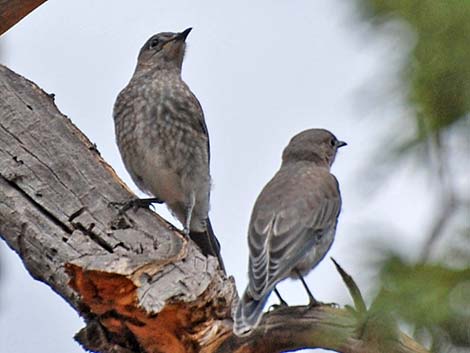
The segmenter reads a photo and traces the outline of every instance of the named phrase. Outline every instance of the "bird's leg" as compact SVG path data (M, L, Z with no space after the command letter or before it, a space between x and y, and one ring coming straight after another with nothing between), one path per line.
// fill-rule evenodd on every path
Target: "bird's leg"
M186 218L183 231L186 237L188 237L190 232L190 228L192 215L195 204L195 196L193 192L190 194L189 203L187 204L186 211Z
M274 288L274 292L278 298L280 302L279 306L288 306L288 304L281 296L279 292L275 286Z
M275 310L284 307L288 307L288 303L282 298L279 292L275 286L274 288L274 292L278 298L280 302L279 304L274 304L269 307L268 311Z
M306 283L303 277L300 272L296 269L295 268L295 272L301 281L308 295L309 299L309 306L312 307L320 304L314 297Z
M136 209L139 208L149 208L149 205L150 207L152 203L161 203L165 202L158 198L154 197L155 198L135 198L130 200L126 202L110 202L110 205L114 206L118 206L120 207L119 214L123 214L127 211L132 208Z
M274 287L274 291L279 299L279 304L274 304L269 307L268 311L275 310L280 308L284 308L290 305L285 301L286 300L282 299L281 295L277 289L278 288Z

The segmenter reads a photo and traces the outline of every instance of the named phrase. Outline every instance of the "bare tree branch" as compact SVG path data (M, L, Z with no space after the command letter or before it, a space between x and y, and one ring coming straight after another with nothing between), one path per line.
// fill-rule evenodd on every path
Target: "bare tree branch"
M0 35L4 33L32 11L47 0L0 0Z
M109 202L127 200L133 196L102 158L96 148L55 106L52 98L34 84L0 65L0 235L21 258L31 275L49 286L69 303L86 320L86 326L75 337L88 350L104 353L153 353L276 352L306 347L321 347L347 353L383 353L381 338L364 328L348 310L328 307L292 307L276 310L265 315L259 328L249 337L239 338L232 334L231 308L237 297L233 280L219 271L216 258L205 258L193 243L188 241L173 227L156 214L148 210L129 211L124 217ZM425 353L424 349L405 335L399 334L388 347L390 353Z

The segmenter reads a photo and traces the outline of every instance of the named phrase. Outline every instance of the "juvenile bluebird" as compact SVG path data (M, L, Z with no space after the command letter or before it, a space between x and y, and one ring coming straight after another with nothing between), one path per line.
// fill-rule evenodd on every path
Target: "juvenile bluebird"
M126 168L137 186L153 198L134 200L133 205L146 206L154 202L165 203L174 216L183 224L185 234L195 241L205 255L212 255L218 258L221 269L225 270L220 254L220 246L213 232L208 214L211 182L209 167L210 154L209 149L209 138L202 108L198 100L180 76L186 47L185 41L192 28L189 28L180 33L163 32L152 36L140 50L135 71L129 83L118 95L114 108L114 116L117 144Z
M347 145L325 129L308 129L294 136L284 150L280 169L264 188L256 200L250 220L248 233L249 259L248 273L249 283L236 309L234 317L234 333L240 336L249 334L259 323L265 303L273 290L278 294L275 288L276 284L289 277L300 278L307 292L312 306L318 303L313 296L303 280L303 276L316 267L326 254L331 246L334 239L337 222L341 207L341 199L338 182L330 172L338 148Z

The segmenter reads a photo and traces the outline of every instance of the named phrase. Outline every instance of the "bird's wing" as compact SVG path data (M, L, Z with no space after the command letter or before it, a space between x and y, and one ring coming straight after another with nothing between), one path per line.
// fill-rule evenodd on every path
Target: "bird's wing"
M199 101L195 95L190 91L189 91L191 111L196 112L195 119L191 119L191 122L195 129L201 133L205 137L207 141L207 145L208 165L210 162L210 142L208 130L206 124L202 107Z
M206 136L207 142L207 148L208 164L210 164L210 142L209 133L206 124L202 107L196 97L194 97L199 107L200 113L198 116L198 123L201 130L204 134Z
M335 226L341 205L337 181L331 174L320 175L310 180L301 180L304 178L287 177L278 173L262 192L255 205L250 223L249 232L250 263L249 268L250 293L256 300L273 288L276 283L288 276L297 263L314 247L325 232ZM281 179L280 183L276 178Z

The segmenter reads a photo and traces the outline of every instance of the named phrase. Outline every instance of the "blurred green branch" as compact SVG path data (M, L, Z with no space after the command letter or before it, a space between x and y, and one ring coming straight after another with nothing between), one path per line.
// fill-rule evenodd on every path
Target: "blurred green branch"
M356 0L363 17L377 28L388 29L384 24L391 21L405 24L415 39L414 45L400 71L400 76L403 92L407 92L406 101L413 113L409 115L415 127L414 136L404 141L393 151L395 156L413 156L422 159L423 153L432 159L423 164L434 177L436 184L428 193L438 195L434 214L430 216L430 223L426 241L421 252L421 258L414 264L405 262L399 254L389 254L380 266L380 290L369 311L369 317L376 311L392 315L415 328L415 332L430 341L434 352L450 352L454 349L470 349L470 252L458 244L465 244L463 240L459 242L457 231L446 245L449 249L457 247L464 265L459 269L451 268L449 258L443 257L433 264L428 263L432 249L457 215L464 215L458 219L463 225L463 234L467 234L467 244L470 239L468 217L469 193L456 183L458 166L468 164L468 159L462 163L460 152L466 148L467 158L470 139L470 0ZM406 135L394 130L395 136Z
M388 28L383 25L393 20L406 24L407 28L412 31L415 38L414 45L401 70L401 82L407 95L407 102L414 113L410 115L416 128L413 136L406 141L401 140L395 149L388 147L393 156L414 156L423 161L428 171L435 176L435 187L430 191L438 196L433 223L429 228L428 238L421 255L423 261L428 260L436 240L443 234L455 214L468 205L469 201L468 193L463 193L456 188L454 170L455 156L470 145L470 1L466 0L356 0L363 17L377 28ZM394 134L398 136L407 134Z
M444 338L456 346L470 347L470 268L462 269L451 269L438 265L422 264L411 264L407 263L397 256L391 256L383 262L381 273L381 289L372 306L380 311L392 313L403 320L414 325L417 331L427 330L430 335L434 336L435 345Z
M415 122L417 129L415 140L408 143L409 146L435 136L464 119L468 119L470 108L470 47L469 43L470 23L470 1L462 0L357 0L364 16L379 26L385 21L395 18L406 22L415 33L417 37L416 45L411 53L411 58L403 69L403 78L410 87L408 100L415 108Z

